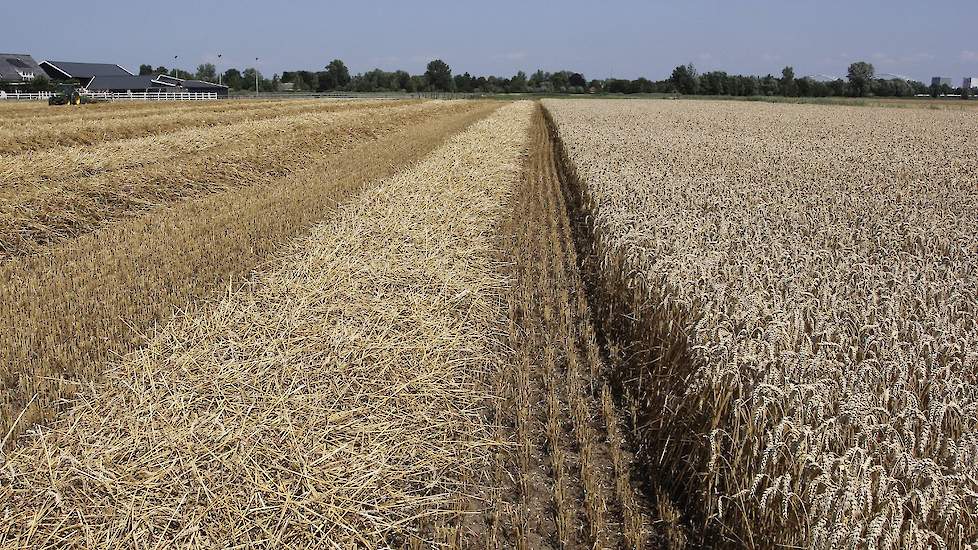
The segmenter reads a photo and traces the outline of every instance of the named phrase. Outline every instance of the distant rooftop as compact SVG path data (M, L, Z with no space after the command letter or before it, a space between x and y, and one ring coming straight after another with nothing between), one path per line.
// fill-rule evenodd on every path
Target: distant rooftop
M84 80L100 76L134 76L129 71L116 64L57 61L47 60L40 64L44 69L52 78L61 79L79 79Z
M135 76L131 75L119 76L115 75L109 76L95 76L86 87L92 91L119 90L126 90L137 91L163 87L171 87L176 85L158 80L158 75L149 75Z
M891 73L877 73L875 78L883 80L903 80L908 81L915 80L910 77L903 75Z
M841 77L820 73L816 74L808 75L804 77L818 82L830 82L841 79Z
M163 74L151 74L136 76L131 75L119 76L95 76L86 87L91 91L139 91L160 88L182 87L197 90L204 90L217 92L227 89L227 86L196 80L186 80Z
M7 53L0 53L0 80L15 81L29 80L37 76L42 76L45 74L43 70L29 54Z

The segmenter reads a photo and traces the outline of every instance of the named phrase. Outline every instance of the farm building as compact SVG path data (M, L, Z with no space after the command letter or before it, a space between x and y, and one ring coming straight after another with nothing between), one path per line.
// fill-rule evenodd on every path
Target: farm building
M944 86L942 85L952 86L952 79L949 77L933 77L931 83L932 86Z
M173 84L163 81L157 80L158 75L144 75L138 76L128 75L126 76L96 76L87 83L86 87L89 91L108 92L139 92L161 88L174 86Z
M166 92L215 93L221 98L226 98L228 94L228 87L203 81L182 79L163 74L134 76L126 75L96 76L89 81L85 87L92 92L108 92L119 93L157 91Z
M188 92L195 93L209 92L216 93L221 98L227 98L229 88L226 86L204 81L192 79L189 80L173 79L179 81L179 86Z
M185 92L197 93L206 92L215 93L222 98L228 96L228 87L203 81L182 79L163 74L141 75L134 75L118 64L56 61L43 61L40 66L53 80L78 80L88 91L121 93L154 91Z
M978 77L965 77L962 84L962 88L967 89L973 89L978 88Z
M45 74L45 72L41 67L30 55L26 54L0 53L0 81L13 84L25 83Z
M84 85L88 84L93 78L101 76L133 76L131 72L116 64L100 63L86 63L59 61L41 61L40 65L52 80L77 80Z

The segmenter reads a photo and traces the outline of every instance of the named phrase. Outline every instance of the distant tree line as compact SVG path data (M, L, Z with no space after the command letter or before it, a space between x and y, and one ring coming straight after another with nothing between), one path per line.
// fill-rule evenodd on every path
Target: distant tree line
M412 75L403 70L389 71L375 69L352 76L342 60L334 59L320 71L287 71L268 79L253 67L242 70L231 67L219 75L213 63L200 64L195 72L146 64L139 66L139 75L166 74L180 78L219 82L237 91L254 91L257 85L262 92L280 91L285 88L300 92L447 92L496 94L515 93L548 93L563 94L601 93L622 94L655 93L717 96L852 97L909 97L925 94L935 97L956 94L968 99L971 90L941 85L928 86L918 81L877 78L872 64L860 61L849 66L847 77L829 81L817 80L809 77L797 78L792 67L784 67L779 77L771 74L763 76L729 74L722 71L712 71L700 74L692 64L676 66L668 79L655 81L642 77L633 80L612 78L587 80L582 73L568 70L549 72L538 70L530 75L520 71L511 77L473 75L469 73L455 74L446 62L436 59L429 63L424 74ZM42 75L20 88L29 91L53 90L55 85Z
M823 97L839 96L862 97L870 96L891 97L911 97L915 95L929 93L930 89L921 82L898 79L879 79L875 77L875 70L870 63L858 62L850 65L846 79L837 79L829 81L817 80L810 77L797 78L793 68L789 65L783 69L780 76L731 75L722 71L715 71L699 74L692 64L677 66L668 79L654 82L644 78L632 80L607 79L604 83L603 91L611 93L670 93L728 96L746 96Z
M377 69L352 75L342 60L334 59L320 71L287 71L268 79L254 68L239 69L231 68L219 75L212 63L200 64L195 72L162 66L140 65L140 74L169 74L181 78L220 82L234 90L254 91L257 83L260 91L278 91L286 87L297 92L446 92L499 94L508 93L602 93L621 94L654 93L729 96L840 97L910 97L922 94L937 96L957 93L966 98L969 91L947 86L928 86L918 81L877 78L872 64L860 61L849 66L846 78L827 81L806 77L798 78L791 66L784 67L779 76L769 74L764 76L731 74L721 71L712 71L700 74L692 64L677 66L667 79L657 81L642 77L633 80L612 78L587 80L580 72L568 70L549 72L538 70L530 75L520 71L510 77L473 75L469 73L453 74L451 67L438 58L429 63L424 74L414 75L402 70L388 71Z

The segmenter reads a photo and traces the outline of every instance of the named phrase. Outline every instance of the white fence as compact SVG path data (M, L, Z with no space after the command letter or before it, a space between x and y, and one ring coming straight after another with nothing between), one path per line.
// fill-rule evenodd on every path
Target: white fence
M217 92L188 92L180 93L148 91L142 92L91 92L83 94L95 99L111 101L192 101L215 100L219 99ZM54 94L50 92L27 93L9 92L0 91L0 100L46 101Z
M145 92L90 92L84 95L92 98L104 100L121 100L125 101L132 100L165 101L192 101L215 100L219 99L217 92L185 92L181 93L171 92L143 91Z
M50 92L24 93L18 92L8 92L0 91L0 100L13 100L36 101L47 101L53 94Z

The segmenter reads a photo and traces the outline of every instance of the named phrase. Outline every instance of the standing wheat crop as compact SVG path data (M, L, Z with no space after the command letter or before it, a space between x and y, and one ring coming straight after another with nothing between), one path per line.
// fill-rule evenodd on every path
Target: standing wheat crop
M820 548L973 548L978 534L978 190L978 145L972 138L978 123L965 112L704 102L579 102L546 101L562 142L565 173L590 220L596 258L595 282L606 333L617 356L617 390L635 409L631 428L640 441L647 475L668 486L694 524L707 525L711 544L760 547L788 544Z

